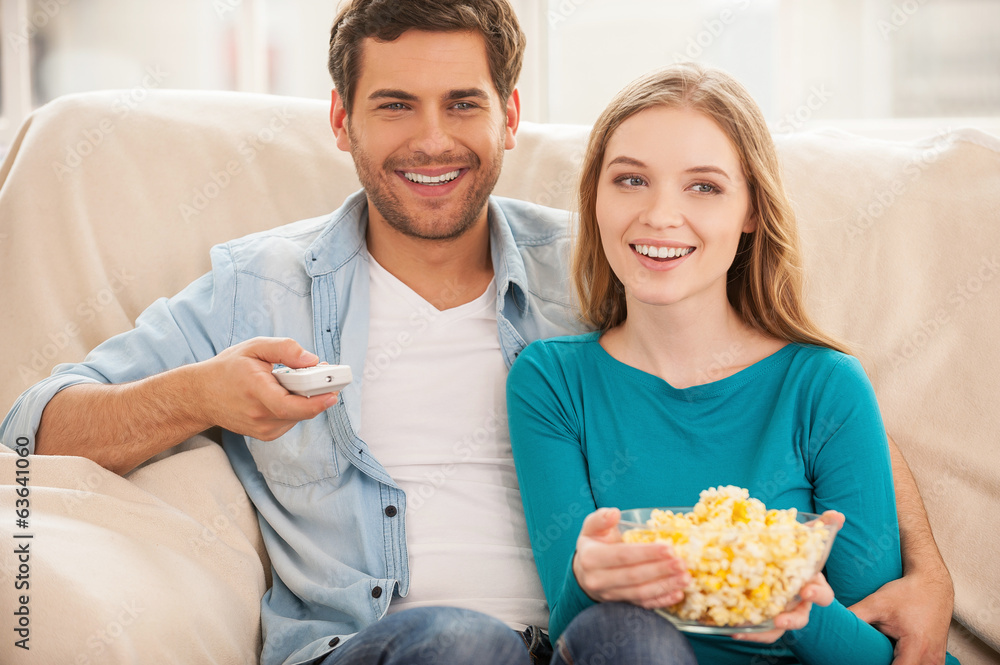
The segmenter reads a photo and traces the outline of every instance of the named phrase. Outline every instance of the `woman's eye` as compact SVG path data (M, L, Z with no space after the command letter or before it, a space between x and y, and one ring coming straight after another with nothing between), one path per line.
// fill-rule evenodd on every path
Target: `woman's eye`
M626 176L621 176L615 180L616 183L621 184L627 187L640 187L646 184L645 180L642 177L634 175L624 175Z
M719 191L719 190L716 186L709 183L698 183L693 186L694 190L700 193L715 193Z

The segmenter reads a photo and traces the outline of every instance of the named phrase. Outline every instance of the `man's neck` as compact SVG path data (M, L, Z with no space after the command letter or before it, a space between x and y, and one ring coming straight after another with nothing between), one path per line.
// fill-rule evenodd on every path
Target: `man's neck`
M459 237L445 240L430 240L418 238L401 233L382 221L370 220L367 235L368 252L380 265L437 309L442 311L468 303L482 295L494 275L490 247L490 238L487 217L484 210L483 218Z

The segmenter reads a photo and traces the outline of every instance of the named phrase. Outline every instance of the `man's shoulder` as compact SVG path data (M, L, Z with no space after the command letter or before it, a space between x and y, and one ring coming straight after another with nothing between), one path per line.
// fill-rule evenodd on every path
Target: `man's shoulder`
M493 200L503 213L518 245L543 244L557 240L569 239L571 213L565 210L548 207L522 200L493 196Z
M331 223L333 219L333 212L322 216L300 220L280 226L246 235L229 241L223 244L235 257L241 256L245 259L264 251L284 247L305 249L317 239Z
M307 252L311 251L328 259L329 249L342 249L357 242L361 238L360 221L367 202L362 191L348 198L340 208L324 215L300 220L270 229L246 235L223 244L221 248L230 255L237 271L252 271L258 267L280 265L287 261L304 264Z

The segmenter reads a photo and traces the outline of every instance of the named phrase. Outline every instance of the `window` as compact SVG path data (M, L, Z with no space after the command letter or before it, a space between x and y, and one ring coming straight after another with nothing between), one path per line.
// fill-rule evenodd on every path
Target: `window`
M843 118L1000 117L1000 42L994 33L1000 22L1000 2L994 0L570 0L512 0L529 40L521 83L523 118L534 121L590 124L619 87L643 72L685 58L726 68L744 82L776 129L794 130L807 124ZM327 41L338 0L0 0L0 145L8 143L30 110L63 94L104 88L135 89L143 87L240 90L328 99L331 85L326 68Z
M626 82L653 68L681 60L694 60L726 69L744 83L757 100L769 121L781 128L796 129L811 119L1000 116L1000 40L996 39L995 26L1000 25L1000 1L983 0L705 0L695 3L679 0L544 0L547 32L548 118L555 122L591 123L604 105Z

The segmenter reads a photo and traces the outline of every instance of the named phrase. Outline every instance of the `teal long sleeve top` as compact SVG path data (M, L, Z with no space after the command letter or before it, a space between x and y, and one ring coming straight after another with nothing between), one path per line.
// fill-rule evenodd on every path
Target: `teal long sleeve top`
M549 630L553 643L577 614L594 603L580 588L570 566L583 519L599 507L631 508L695 504L702 489L722 485L743 486L770 508L789 508L818 513L832 508L847 516L824 571L837 599L828 607L813 606L806 628L789 632L773 646L742 642L719 636L687 635L700 662L718 664L759 662L852 665L892 663L893 645L883 634L859 619L847 608L902 574L898 522L886 434L872 387L857 359L825 348L791 344L744 370L720 380L683 389L616 360L600 347L598 333L534 342L522 352L510 371L507 388L510 435L534 555L551 611Z

